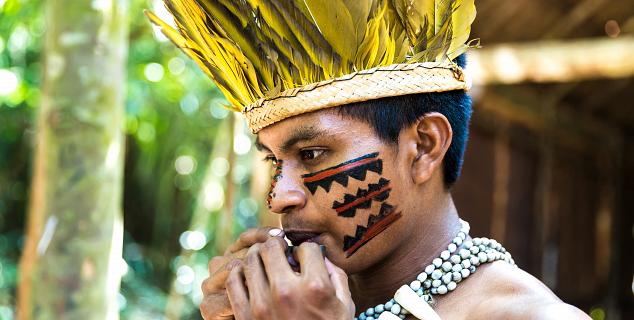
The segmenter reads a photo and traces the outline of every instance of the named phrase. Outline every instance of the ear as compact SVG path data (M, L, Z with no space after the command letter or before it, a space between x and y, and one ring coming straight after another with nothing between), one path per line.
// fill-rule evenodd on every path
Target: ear
M402 133L406 136L402 138L410 143L405 144L411 160L411 175L412 181L416 184L420 184L429 180L437 169L442 170L442 163L445 155L452 141L452 129L450 124L445 116L437 112L432 112L425 115Z

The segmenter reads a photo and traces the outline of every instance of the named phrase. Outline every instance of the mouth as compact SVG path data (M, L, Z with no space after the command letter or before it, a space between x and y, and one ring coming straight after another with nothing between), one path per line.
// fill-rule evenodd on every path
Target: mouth
M306 231L284 230L287 238L294 246L298 246L302 243L307 242L318 242L318 238L321 234L320 232Z

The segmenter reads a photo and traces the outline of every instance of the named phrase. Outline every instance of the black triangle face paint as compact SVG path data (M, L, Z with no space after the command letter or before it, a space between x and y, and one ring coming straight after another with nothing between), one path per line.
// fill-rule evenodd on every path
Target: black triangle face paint
M357 209L366 209L370 208L372 201L384 202L387 199L391 190L390 181L382 177L377 184L369 184L367 189L359 188L354 196L349 194L345 194L343 202L335 201L332 208L336 211L339 216L346 217L354 217L355 213Z
M313 195L321 186L326 192L330 192L333 181L343 186L347 187L350 176L351 177L357 180L364 181L368 171L374 172L380 174L382 173L383 164L382 160L378 158L378 153L371 153L329 168L316 172L308 174L302 176L304 184Z
M395 207L388 204L384 203L381 208L379 215L370 214L366 227L358 225L354 237L347 235L344 236L344 245L343 249L346 253L347 257L349 257L376 236L382 232L402 216L401 212L397 212Z

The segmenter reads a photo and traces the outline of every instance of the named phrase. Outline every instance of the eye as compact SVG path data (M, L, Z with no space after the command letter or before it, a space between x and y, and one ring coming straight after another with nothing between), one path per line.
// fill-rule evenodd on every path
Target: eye
M267 162L269 162L273 164L274 165L278 164L277 163L277 159L272 155L269 155L265 156L262 160L262 161Z
M318 149L308 149L306 150L301 150L300 152L300 156L302 161L310 161L315 159L322 155L325 151L326 150Z

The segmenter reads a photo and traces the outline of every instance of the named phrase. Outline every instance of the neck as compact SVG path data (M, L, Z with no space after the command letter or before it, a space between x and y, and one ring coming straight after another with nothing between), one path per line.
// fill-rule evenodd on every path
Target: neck
M416 279L417 275L441 253L457 234L461 226L457 212L450 195L448 193L446 198L423 216L417 216L418 225L413 226L410 233L394 250L378 263L369 268L349 277L349 283L355 305L358 312L385 302L392 298L398 288Z

